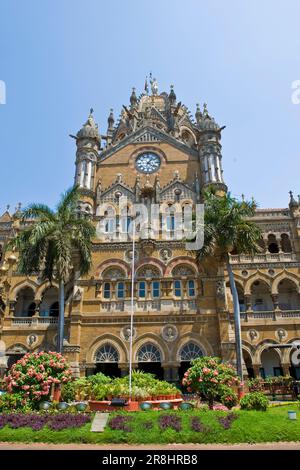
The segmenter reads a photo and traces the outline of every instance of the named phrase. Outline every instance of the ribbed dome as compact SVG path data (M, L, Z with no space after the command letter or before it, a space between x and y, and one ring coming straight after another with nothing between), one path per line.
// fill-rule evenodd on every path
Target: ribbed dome
M207 117L205 117L199 121L198 124L200 129L203 130L219 130L219 126L215 121L213 118Z
M92 138L96 139L100 142L100 136L98 128L98 126L95 122L92 114L93 110L91 108L90 114L86 122L80 130L79 130L77 134L77 138L81 139L88 138Z

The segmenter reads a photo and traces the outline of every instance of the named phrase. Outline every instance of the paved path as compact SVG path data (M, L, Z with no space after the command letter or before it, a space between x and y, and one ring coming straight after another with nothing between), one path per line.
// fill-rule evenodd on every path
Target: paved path
M24 444L20 443L0 443L0 452L3 450L96 450L100 451L119 450L163 450L167 451L180 450L256 450L300 450L300 442L287 442L289 443L280 442L256 444L236 444L232 445L214 444L177 444L155 445L157 444L141 445L113 444L109 445L77 444L64 444L60 445L37 443Z
M91 427L91 432L103 432L107 422L108 421L109 413L101 413L97 412L94 417Z

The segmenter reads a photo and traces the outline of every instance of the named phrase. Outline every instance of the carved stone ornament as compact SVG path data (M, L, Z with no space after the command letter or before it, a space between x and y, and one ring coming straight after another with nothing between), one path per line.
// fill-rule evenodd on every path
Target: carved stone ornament
M216 282L216 294L219 299L224 299L225 297L225 286L224 281L220 280Z
M172 257L172 251L168 248L164 248L162 249L161 249L159 253L161 260L166 262L167 261Z
M29 347L33 347L38 341L38 337L37 335L32 333L33 334L28 335L26 339L26 342Z
M132 262L132 257L133 253L132 249L129 249L128 251L127 249L124 255L125 260L128 262ZM138 252L139 251L135 250L135 261L139 260L138 259Z
M286 339L288 335L286 330L282 328L279 328L275 333L276 336L279 341L281 342Z
M176 327L177 326L172 325L168 324L170 325L165 325L162 329L162 336L165 341L170 342L174 341L177 339L178 335L178 331Z
M121 329L120 334L121 338L126 341L130 341L131 329L130 325L126 325ZM133 327L133 339L136 335L136 329L137 328Z
M252 342L257 341L259 337L259 333L254 329L250 329L247 333L247 334L249 338Z

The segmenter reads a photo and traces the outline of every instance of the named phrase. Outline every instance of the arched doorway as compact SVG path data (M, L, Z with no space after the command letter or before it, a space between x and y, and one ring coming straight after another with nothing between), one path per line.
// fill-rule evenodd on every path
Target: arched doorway
M191 365L191 361L194 359L201 357L204 355L202 350L201 349L196 343L192 342L188 342L188 343L184 345L181 349L179 353L180 363L179 372L178 370L180 380L181 380L184 374L188 369Z
M120 377L120 370L118 366L119 358L119 354L116 348L110 343L106 343L101 346L95 353L95 362L96 364L95 373L101 372L106 375L112 377Z
M247 351L243 349L243 357L247 371L249 379L250 378L254 378L254 371L251 357L248 351Z
M155 345L151 343L147 343L139 348L137 355L138 369L144 372L151 373L155 375L159 379L163 379L163 369L161 366L161 353L159 349Z
M282 370L280 357L278 353L275 349L271 348L272 349L266 349L262 352L261 357L261 368L260 373L263 378L265 378L269 376L278 376L283 375L283 370Z
M290 375L296 380L300 380L300 364L297 364L298 360L300 360L300 350L297 350L293 348L291 351L290 356L290 365L291 363L290 370Z
M284 279L279 282L278 289L278 298L279 308L282 310L300 310L300 299L299 295L297 291L296 284L289 279Z

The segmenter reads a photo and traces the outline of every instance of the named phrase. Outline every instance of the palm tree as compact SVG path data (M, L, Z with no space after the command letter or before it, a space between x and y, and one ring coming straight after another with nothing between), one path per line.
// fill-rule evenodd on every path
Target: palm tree
M198 251L197 255L198 261L218 254L226 264L230 284L230 288L233 299L235 328L236 346L237 372L242 381L243 377L242 362L242 350L240 316L240 308L237 290L229 255L234 249L236 253L242 253L253 254L260 250L258 242L261 238L261 233L260 228L252 221L248 219L254 215L257 205L254 200L248 201L243 200L239 201L227 193L223 195L217 195L213 188L209 188L204 194L204 240L203 247Z
M19 252L18 265L19 272L25 275L30 275L40 272L43 279L51 281L56 280L59 285L59 316L57 342L57 351L62 353L64 332L64 318L65 286L75 271L79 271L80 275L87 274L91 266L91 240L95 233L95 229L90 220L78 217L77 206L79 196L78 187L73 187L64 193L55 211L43 204L32 204L22 211L21 220L35 219L33 223L20 232L7 246L11 249L15 249Z

